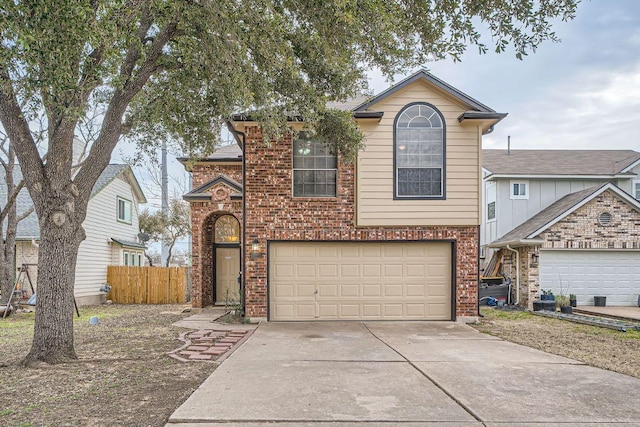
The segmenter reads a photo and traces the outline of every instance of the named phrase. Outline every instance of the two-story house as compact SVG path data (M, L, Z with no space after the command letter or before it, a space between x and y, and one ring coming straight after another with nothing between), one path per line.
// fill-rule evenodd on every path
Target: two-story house
M481 137L506 115L497 112L422 70L380 94L348 107L366 136L366 147L358 153L356 163L347 163L326 144L303 133L291 134L278 141L264 141L259 124L248 115L237 115L229 124L239 144L222 148L211 157L190 162L195 188L183 197L191 203L193 240L193 305L204 306L244 296L245 314L251 318L292 321L329 320L456 319L462 321L476 318L478 311L478 244L481 215Z
M640 206L637 202L640 197L640 153L630 150L483 150L483 218L481 230L481 252L487 262L483 275L492 275L500 270L515 283L515 301L530 308L542 289L549 289L558 294L576 294L579 305L593 305L595 296L607 296L607 305L631 305L637 303L640 291Z
M74 292L77 305L99 304L105 293L100 291L107 280L107 266L112 265L144 265L144 251L146 247L138 241L138 207L140 203L146 203L146 199L134 174L128 165L120 164L110 164L105 169L94 186L89 200L86 217L83 225L87 238L80 244L76 266ZM16 242L16 268L26 267L33 283L37 287L38 243L40 239L40 230L37 216L34 212L18 223ZM33 203L25 187L20 193L17 199L18 213L25 212ZM4 180L0 178L0 200L6 200L6 185L3 187ZM28 284L22 275L24 289L28 289ZM21 179L19 168L15 173L17 179Z

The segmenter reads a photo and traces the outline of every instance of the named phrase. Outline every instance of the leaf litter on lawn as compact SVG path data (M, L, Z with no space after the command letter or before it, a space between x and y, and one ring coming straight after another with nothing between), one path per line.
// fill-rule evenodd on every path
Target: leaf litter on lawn
M184 363L168 357L166 353L181 345L177 336L186 329L170 325L192 314L183 312L185 305L100 305L80 308L81 318L74 317L74 338L78 360L58 365L41 364L36 368L24 368L18 363L28 354L33 334L34 313L18 313L0 321L0 387L2 394L0 425L15 426L163 426L173 411L215 370L216 365L211 363ZM89 325L90 316L98 316L98 325Z

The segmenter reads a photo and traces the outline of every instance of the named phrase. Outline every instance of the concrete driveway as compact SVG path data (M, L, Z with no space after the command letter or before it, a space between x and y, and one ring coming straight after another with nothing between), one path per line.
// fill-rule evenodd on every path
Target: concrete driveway
M503 341L477 332L468 326L451 322L319 322L315 323L264 323L255 331L254 335L215 371L170 418L168 426L227 426L250 427L275 424L280 427L299 426L385 426L400 425L407 427L431 425L454 426L503 426L519 423L520 427L563 423L563 427L596 425L600 427L615 424L640 425L640 380L627 376L587 366L579 362Z

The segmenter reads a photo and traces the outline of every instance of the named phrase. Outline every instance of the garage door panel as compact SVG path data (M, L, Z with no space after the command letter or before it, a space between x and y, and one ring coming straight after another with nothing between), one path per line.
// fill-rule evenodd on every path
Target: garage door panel
M320 315L321 317L336 318L338 315L339 306L335 304L319 304L318 306Z
M382 295L381 288L382 284L366 284L362 286L363 291L362 295L364 296L362 297L379 297Z
M318 298L334 298L339 296L339 289L340 287L338 283L323 283L317 285L318 293Z
M295 311L296 317L305 320L313 320L315 317L316 307L315 303L310 303L306 304L295 304Z
M374 304L370 303L362 304L362 314L363 318L375 318L377 319L382 317L382 303L376 303Z
M385 284L384 287L384 296L389 298L394 297L402 297L403 295L403 285L401 284Z
M606 305L617 306L636 305L640 291L640 252L630 251L602 250L584 251L574 250L541 250L540 255L540 284L542 289L551 289L555 293L576 294L578 305L594 305L593 297L597 295L607 296Z
M269 267L270 320L408 319L422 319L451 320L451 244L436 242L396 242L374 243L342 242L278 242L270 244ZM280 250L283 246L289 249Z
M294 296L299 297L309 297L313 298L315 295L316 290L316 286L312 284L296 284L298 285L294 285L295 293L294 291ZM277 296L277 292L276 290L276 294Z
M399 278L403 277L403 265L401 264L392 264L390 265L385 265L384 268L384 276L387 278Z
M359 269L360 266L356 264L343 264L339 266L340 268L340 277L344 278L355 277L357 277L356 278L361 276L360 267Z
M339 277L338 272L338 266L334 264L322 264L318 266L318 274L320 278L328 278L335 279Z
M362 268L362 277L367 278L381 278L382 276L382 270L381 265L373 265L367 264L369 265L363 265Z
M361 317L360 310L360 305L356 303L350 304L344 303L339 306L340 308L341 318L346 319L350 318L357 319Z
M410 284L406 285L406 296L409 297L420 297L422 298L426 296L425 287L425 283L420 283L422 284Z
M403 304L399 303L394 304L392 303L388 303L384 304L384 318L392 318L405 317L403 311Z
M424 264L407 264L405 268L406 273L406 277L409 278L416 277L421 278L425 277L425 273L426 267Z
M340 296L343 297L358 297L360 294L360 285L358 284L341 284L340 289Z
M295 287L293 284L284 284L282 285L277 287L274 291L275 296L279 298L294 297Z

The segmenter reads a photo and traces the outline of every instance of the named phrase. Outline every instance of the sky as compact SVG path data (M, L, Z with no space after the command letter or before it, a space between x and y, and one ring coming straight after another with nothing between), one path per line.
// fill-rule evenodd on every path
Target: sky
M579 5L575 20L556 23L554 30L561 39L561 43L545 42L536 51L520 62L512 52L480 55L472 46L459 63L444 61L428 64L427 69L434 75L493 109L510 115L497 125L493 133L483 138L483 148L506 148L507 136L511 136L511 149L634 149L640 151L640 0L585 0ZM371 73L370 85L375 93L379 93L391 85L378 73ZM406 74L396 76L395 83L416 70L408 70Z
M514 52L478 54L476 48L470 47L460 63L447 60L427 64L426 68L434 75L498 112L509 114L496 126L494 132L483 137L483 148L507 148L507 137L511 136L511 149L631 149L640 151L640 0L583 0L573 21L556 23L554 30L561 39L560 43L546 42L522 61L516 59ZM416 71L411 69L387 82L378 72L370 71L370 87L373 93L379 93ZM170 155L170 175L185 177L184 168ZM120 162L123 150L117 148L111 161ZM145 181L145 171L137 168L136 173L141 181ZM159 200L153 198L148 205L153 209L159 206Z

